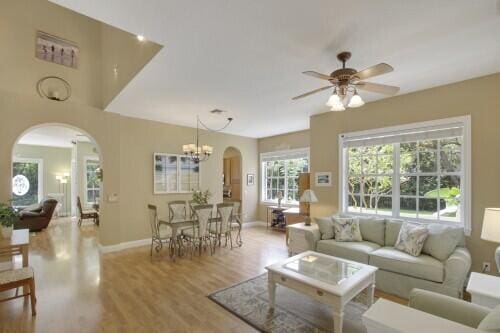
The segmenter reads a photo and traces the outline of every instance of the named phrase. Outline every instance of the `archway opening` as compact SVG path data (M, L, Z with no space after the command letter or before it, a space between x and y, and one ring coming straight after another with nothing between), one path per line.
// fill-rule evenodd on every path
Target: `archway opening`
M22 214L18 225L23 228L28 228L32 231L40 231L48 227L52 223L67 222L80 224L81 217L88 217L87 213L91 213L89 218L81 220L82 225L91 225L96 227L102 222L99 218L99 212L102 193L102 171L101 167L102 159L101 150L95 139L83 130L64 124L42 124L28 129L19 136L12 149L12 205ZM49 212L53 205L53 214L45 214L43 219L31 222L28 215L22 212L36 212L42 207Z

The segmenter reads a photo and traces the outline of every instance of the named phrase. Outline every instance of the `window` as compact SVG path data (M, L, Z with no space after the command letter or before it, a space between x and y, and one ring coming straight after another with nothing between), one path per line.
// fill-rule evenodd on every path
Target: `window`
M309 149L299 149L277 152L265 153L261 154L262 185L261 190L261 200L265 202L277 202L280 192L284 200L282 202L286 204L298 204L299 199L298 188L298 181L299 173L305 172L309 172Z
M100 182L96 171L100 166L98 158L93 157L86 157L85 160L85 201L87 205L98 203L100 195Z
M199 189L200 176L199 175L199 164L194 163L188 158L183 155L170 154L154 153L154 194L173 193L184 193Z
M344 134L340 136L341 163L340 196L342 211L352 213L399 217L420 222L436 222L465 226L466 232L470 231L470 119L469 116L363 132Z
M15 207L23 207L34 204L39 203L43 196L43 160L39 159L23 158L14 158L12 166L12 205Z

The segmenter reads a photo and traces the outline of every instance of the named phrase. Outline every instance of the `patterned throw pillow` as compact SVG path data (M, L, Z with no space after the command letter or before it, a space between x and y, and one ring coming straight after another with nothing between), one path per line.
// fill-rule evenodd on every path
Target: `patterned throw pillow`
M335 240L343 242L361 241L363 240L361 235L358 218L345 218L333 217L334 226L335 232Z
M426 226L415 224L405 222L401 227L398 237L394 247L413 256L419 256L421 252L425 242L426 238L428 237L429 231Z

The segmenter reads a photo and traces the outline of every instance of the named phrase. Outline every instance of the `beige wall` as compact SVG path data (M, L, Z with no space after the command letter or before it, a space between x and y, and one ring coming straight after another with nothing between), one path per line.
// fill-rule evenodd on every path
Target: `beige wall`
M350 109L344 112L331 112L311 117L310 123L311 139L311 172L328 171L333 172L333 187L314 187L320 203L312 205L312 216L333 214L338 208L338 135L342 133L445 118L466 115L471 115L472 131L472 235L467 240L473 259L473 271L480 271L483 261L495 262L493 256L496 244L480 240L483 213L485 207L498 207L500 203L500 193L498 183L495 176L500 164L500 155L495 151L500 145L500 100L497 95L500 90L500 73L489 76L386 99L370 103L359 109Z
M44 76L59 76L70 83L72 91L71 102L101 108L105 107L111 100L143 67L162 47L150 41L139 43L133 35L44 0L2 0L0 14L0 74L0 90L20 93L37 97L36 82ZM38 30L75 42L78 46L80 51L78 68L74 69L35 58L35 37ZM119 73L116 77L113 71L114 65L118 65Z
M259 154L261 153L279 151L292 149L305 148L310 147L310 130L304 130L302 131L293 132L280 135L262 138L258 139ZM260 203L260 192L258 193L259 199L259 203L258 212L259 220L265 222L267 219L267 210L266 205ZM258 182L256 185L260 190L260 185L262 182L261 176L259 171Z
M56 176L65 173L69 173L71 169L71 148L50 147L18 144L15 145L13 153L14 157L27 158L34 158L43 160L43 196L45 197L50 193L62 193L59 181L56 180ZM62 212L69 213L71 205L70 202L71 186L68 182L65 194L66 207L63 206Z

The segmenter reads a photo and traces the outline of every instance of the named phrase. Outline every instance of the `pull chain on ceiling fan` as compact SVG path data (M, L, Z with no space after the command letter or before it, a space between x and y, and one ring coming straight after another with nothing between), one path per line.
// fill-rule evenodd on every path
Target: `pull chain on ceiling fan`
M352 108L359 107L365 104L358 92L358 89L366 91L388 95L394 95L399 91L399 87L363 81L369 78L388 73L393 71L393 67L385 63L378 64L360 71L352 68L346 68L346 62L351 56L351 52L342 52L336 56L342 63L342 68L335 70L329 75L322 74L314 71L306 71L302 74L329 81L330 85L320 88L314 90L292 98L292 100L303 98L321 91L333 88L333 92L326 104L331 107L331 111L344 111L346 106Z

